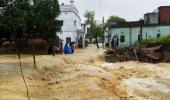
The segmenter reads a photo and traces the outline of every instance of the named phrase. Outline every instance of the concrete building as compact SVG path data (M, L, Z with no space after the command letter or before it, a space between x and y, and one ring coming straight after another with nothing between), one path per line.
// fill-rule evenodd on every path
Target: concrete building
M154 12L144 14L144 23L147 24L151 24L166 23L170 23L170 6L160 6L159 8L154 10Z
M84 40L85 42L84 32L85 34L84 28L82 28L81 19L79 15L78 9L76 8L74 4L74 0L70 0L70 4L66 5L63 2L60 6L60 9L61 13L59 17L56 19L63 21L62 31L58 33L57 34L62 41L64 47L65 42L66 43L75 42L77 46L78 44L78 40L79 42L81 38L83 42ZM83 43L82 45L84 45Z
M113 37L117 34L118 35L120 40L119 43L119 47L122 48L136 45L137 42L138 44L138 40L139 42L141 37L140 33L141 29L141 25L139 21L139 23L135 22L128 22L128 24L112 26L109 30L110 34L111 32L111 37L109 37L110 39L109 43L111 43L112 37ZM142 38L145 39L159 38L161 37L170 35L170 24L144 24L142 27Z
M143 21L125 22L114 23L110 25L108 30L105 35L105 44L108 43L111 45L111 41L112 41L114 36L117 35L119 36L119 48L130 47L128 46L133 46L140 41L141 37L143 38L141 39L146 39L159 38L165 36L169 36L170 34L170 6L166 6L162 7L159 7L158 10L154 11L155 12L145 14L144 16L144 20ZM142 37L141 35L142 33Z
M161 6L157 9L159 9L159 23L170 23L170 6Z
M154 12L152 13L148 13L144 15L144 23L147 24L158 24L159 15L158 12Z

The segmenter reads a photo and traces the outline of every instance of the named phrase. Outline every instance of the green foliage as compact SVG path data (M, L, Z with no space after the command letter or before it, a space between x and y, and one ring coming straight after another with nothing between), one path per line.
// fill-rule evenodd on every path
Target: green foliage
M0 7L5 7L6 6L12 2L14 1L12 0L0 0Z
M110 16L107 21L108 22L125 22L127 21L123 18L116 16Z
M106 26L107 26L111 24L113 22L125 22L127 21L123 18L116 16L111 16L107 19Z
M21 0L17 0L11 5L7 6L4 10L3 14L0 17L0 25L1 29L0 29L4 36L8 36L8 38L12 36L21 36L22 33L25 33L27 27L26 22L26 17L27 15L25 11L27 9L28 5L28 3L27 2L21 3Z
M3 6L5 4L4 0L0 0L0 6Z
M86 11L84 15L85 19L85 23L86 25L90 25L90 31L94 37L95 36L97 35L98 36L103 36L104 32L103 34L103 26L107 27L109 25L113 22L125 22L127 21L123 18L116 16L110 16L106 23L104 24L106 25L99 24L97 25L95 18L95 12L93 11Z
M86 17L85 24L91 25L95 23L95 12L93 11L86 11L84 15L85 19Z
M102 25L97 25L97 23L94 27L94 34L100 37L104 36L103 35L103 29Z
M85 22L86 25L90 25L90 30L92 35L95 36L103 36L103 33L102 28L103 30L102 25L98 24L97 23L95 19L95 12L93 11L86 11L84 15L85 19L86 19Z
M57 31L60 31L61 27L61 25L59 21L55 20L55 18L60 14L59 3L58 5L58 0L33 0L33 4L29 3L32 1L26 0L16 0L10 5L5 6L7 7L2 8L3 10L0 15L0 30L1 38L5 37L10 39L18 37L25 37L25 35L28 39L31 35L32 36L36 38L42 38L47 40L48 41L52 39L57 41L58 37L57 39L56 35L55 35ZM0 0L0 5L3 5L4 1Z
M53 38L53 41L57 41L58 38L57 38L55 34L56 34L57 31L60 31L61 27L60 23L58 22L60 21L55 20L56 16L58 16L60 13L59 5L58 4L58 0L34 0L34 2L36 2L34 8L33 6L34 11L33 9L34 12L32 16L33 22L33 26L35 27L34 31L35 30L37 37L40 37L48 41L51 41Z
M85 23L86 25L90 25L90 31L91 35L94 35L94 31L96 23L95 19L95 15L94 11L86 11L84 15L85 19Z
M143 40L141 43L143 47L149 47L159 45L170 45L170 36L164 36L166 37L162 37L157 39L153 39Z

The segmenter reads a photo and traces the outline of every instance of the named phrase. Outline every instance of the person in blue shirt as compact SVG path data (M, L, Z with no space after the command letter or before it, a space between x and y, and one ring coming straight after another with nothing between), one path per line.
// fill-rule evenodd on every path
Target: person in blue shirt
M64 53L67 54L72 54L72 52L71 48L70 48L68 43L66 43L64 47Z

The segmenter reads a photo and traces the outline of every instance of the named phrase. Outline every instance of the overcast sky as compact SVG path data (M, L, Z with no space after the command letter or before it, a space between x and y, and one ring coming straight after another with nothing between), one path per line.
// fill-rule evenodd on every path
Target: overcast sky
M75 0L75 4L79 11L82 21L84 20L83 16L86 10L91 10L95 11L96 15L96 19L98 20L102 20L102 16L106 17L104 18L106 19L111 15L116 15L124 18L129 21L133 21L138 20L143 17L144 12L145 13L152 12L157 8L160 6L165 6L170 5L170 0ZM59 0L60 5L62 3L69 4L69 1L71 0Z

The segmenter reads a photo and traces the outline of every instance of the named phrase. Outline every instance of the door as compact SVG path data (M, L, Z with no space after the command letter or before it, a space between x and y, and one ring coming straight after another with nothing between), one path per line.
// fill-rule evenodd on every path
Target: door
M71 42L71 37L66 37L66 43L70 44Z

